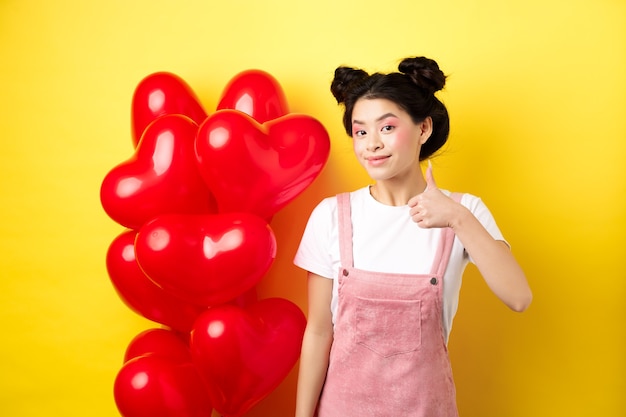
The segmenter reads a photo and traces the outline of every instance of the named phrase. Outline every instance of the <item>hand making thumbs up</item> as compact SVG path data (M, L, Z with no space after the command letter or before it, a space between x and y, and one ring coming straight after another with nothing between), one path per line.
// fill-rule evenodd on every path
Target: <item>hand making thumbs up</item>
M423 193L417 195L409 200L408 204L410 208L410 215L420 228L434 228L451 227L453 222L454 215L460 205L447 196L438 188L434 179L432 165L429 160L428 168L425 173L425 178L427 186Z

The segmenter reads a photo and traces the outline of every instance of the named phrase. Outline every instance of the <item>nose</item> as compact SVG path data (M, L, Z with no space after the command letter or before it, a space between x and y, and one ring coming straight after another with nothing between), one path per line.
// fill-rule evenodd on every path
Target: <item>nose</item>
M372 133L374 134L369 134L367 138L366 149L371 152L378 150L383 148L383 143L380 139L380 136L376 133Z

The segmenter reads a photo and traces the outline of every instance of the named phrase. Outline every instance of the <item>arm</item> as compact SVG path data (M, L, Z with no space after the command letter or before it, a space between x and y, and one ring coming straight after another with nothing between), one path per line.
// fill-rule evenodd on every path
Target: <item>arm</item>
M491 291L513 311L522 312L528 307L532 300L532 294L523 271L505 242L494 240L481 224L468 209L458 203L454 202L457 207L450 218L451 226L469 254L472 258Z
M469 210L445 195L438 189L432 176L432 168L428 167L426 174L427 188L422 194L412 198L409 202L411 216L418 226L426 228L437 227L451 227L454 231L475 263L492 292L512 310L520 312L526 309L532 301L532 293L524 273L505 242L494 240L489 233Z
M330 349L333 339L333 328L330 305L331 301L333 280L309 272L308 279L308 319L302 345L298 378L296 402L296 417L313 417L325 379L328 366Z

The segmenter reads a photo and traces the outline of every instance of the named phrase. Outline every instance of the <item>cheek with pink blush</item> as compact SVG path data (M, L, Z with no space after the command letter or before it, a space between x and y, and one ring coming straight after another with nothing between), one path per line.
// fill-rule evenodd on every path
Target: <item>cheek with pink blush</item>
M404 129L400 127L396 127L394 130L394 135L389 138L389 145L396 149L409 148L415 144L415 139L410 133L408 129Z

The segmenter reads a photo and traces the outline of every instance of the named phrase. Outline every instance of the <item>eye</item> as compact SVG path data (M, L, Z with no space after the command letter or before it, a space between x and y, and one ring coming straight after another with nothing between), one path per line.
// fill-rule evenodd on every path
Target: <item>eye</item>
M386 125L381 128L382 133L383 132L387 132L386 133L393 131L392 130L396 127L391 125Z
M366 135L366 132L363 130L354 130L353 133L353 137L362 137Z

